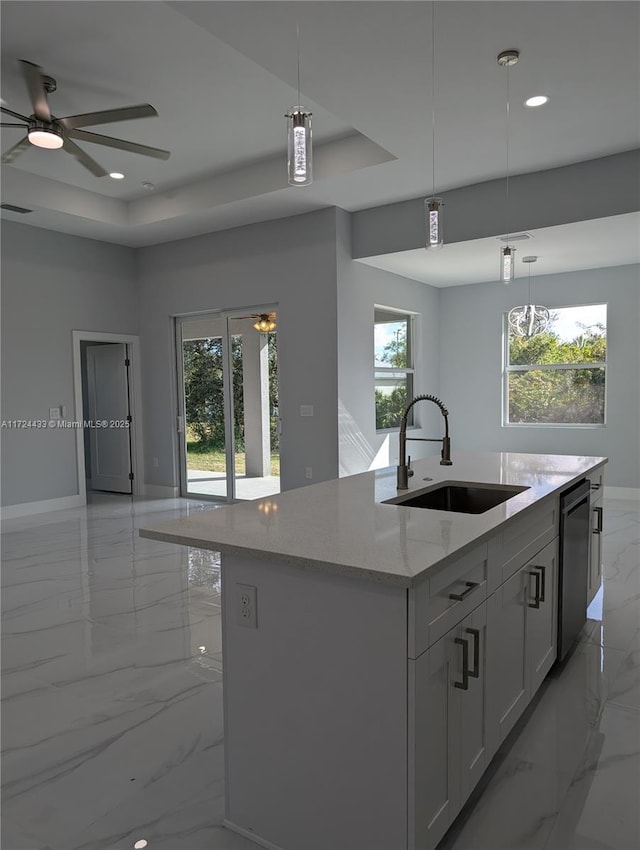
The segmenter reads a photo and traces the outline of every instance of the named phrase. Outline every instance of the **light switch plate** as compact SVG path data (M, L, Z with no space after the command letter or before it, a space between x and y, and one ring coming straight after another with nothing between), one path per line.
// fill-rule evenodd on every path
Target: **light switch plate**
M314 417L314 410L313 405L308 404L300 405L300 417Z
M60 407L50 407L49 410L49 420L61 420L61 412Z

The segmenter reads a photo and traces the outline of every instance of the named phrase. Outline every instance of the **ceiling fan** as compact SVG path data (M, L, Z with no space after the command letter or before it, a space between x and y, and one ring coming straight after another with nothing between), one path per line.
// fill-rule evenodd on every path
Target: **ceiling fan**
M22 73L26 83L34 114L27 117L2 106L1 111L21 121L21 124L0 122L0 127L24 127L28 133L1 157L2 164L11 163L32 144L38 147L50 149L62 148L73 156L96 177L105 176L109 173L75 143L73 139L88 142L165 160L171 155L168 151L86 131L82 127L147 117L157 116L157 112L149 103L58 118L51 113L48 102L48 95L56 90L57 84L53 78L43 73L41 66L25 60L19 60Z
M251 326L258 331L263 333L267 333L274 330L277 326L276 321L276 312L265 312L267 313L253 314L245 316L238 316L232 318L241 319L254 319L258 320Z

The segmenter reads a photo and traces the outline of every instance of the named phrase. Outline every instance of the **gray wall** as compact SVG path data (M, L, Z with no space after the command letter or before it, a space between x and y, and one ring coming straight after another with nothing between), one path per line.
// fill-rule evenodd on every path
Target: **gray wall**
M72 358L72 329L117 333L137 333L134 249L63 234L12 222L2 221L2 419L49 420L49 407L66 406L66 419L74 420L74 400ZM72 429L52 430L30 428L2 430L2 505L11 505L78 494L75 435Z
M353 261L350 256L350 215L340 210L327 210L137 250L2 221L2 419L48 419L49 407L66 405L68 420L74 416L71 330L141 334L147 483L174 487L178 482L173 316L192 312L278 303L282 442L282 485L287 489L305 484L304 467L312 466L315 482L397 461L397 436L375 434L373 368L373 310L376 303L417 313L420 372L415 392L439 393L451 411L452 450L504 450L609 455L607 484L640 488L639 275L638 265L535 278L535 297L550 307L606 301L609 305L608 423L604 429L506 428L501 425L501 316L519 299L514 286L482 284L438 290ZM75 437L71 430L5 429L2 433L2 505L10 505L77 494ZM442 426L436 411L425 408L419 412L424 435L438 435ZM413 457L438 447L410 443ZM313 404L315 416L300 418L300 404Z
M338 347L340 475L348 475L383 466L397 463L398 445L397 431L391 434L376 433L374 391L374 344L373 333L375 304L416 313L416 374L415 393L438 394L438 305L439 291L433 287L368 266L351 259L350 238L351 215L339 209L337 213L338 289ZM417 436L439 436L442 432L442 420L435 406L422 404L416 411L417 421L422 427L413 432ZM417 458L439 451L437 444L410 443L410 455Z
M280 410L283 426L281 441L281 483L283 490L310 483L305 477L305 467L313 467L313 482L334 478L338 471L336 289L336 210L326 210L201 236L138 250L138 261L147 483L162 486L178 485L178 462L176 428L175 358L172 317L179 314L271 304L278 304L278 337ZM302 403L314 405L314 417L299 417Z
M602 428L536 426L501 426L502 315L522 300L523 280L508 285L488 283L442 289L440 293L440 381L442 396L451 413L452 453L455 460L455 450L494 450L608 456L606 484L624 487L640 487L640 382L639 378L640 266L632 265L536 277L533 284L535 300L551 308L588 303L608 303L607 425Z

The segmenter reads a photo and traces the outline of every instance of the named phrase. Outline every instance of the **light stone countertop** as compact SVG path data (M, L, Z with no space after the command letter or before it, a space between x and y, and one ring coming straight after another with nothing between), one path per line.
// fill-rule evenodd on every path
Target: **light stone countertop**
M410 586L427 571L438 570L497 531L499 527L528 508L562 491L608 461L605 457L497 452L493 453L454 453L452 467L440 466L438 457L415 461L407 495L446 482L522 485L530 488L482 514L466 514L380 503L397 496L395 466L304 487L266 498L197 512L185 519L174 520L140 529L140 536L264 560L266 569L271 561L401 586Z

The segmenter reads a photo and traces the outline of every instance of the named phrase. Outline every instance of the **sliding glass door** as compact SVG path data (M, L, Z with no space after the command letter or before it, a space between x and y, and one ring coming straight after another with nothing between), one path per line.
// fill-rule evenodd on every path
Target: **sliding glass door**
M276 329L265 332L253 328L259 316L268 313L275 325L275 312L262 307L181 317L176 320L178 368L179 429L182 495L230 501L258 498L280 492L279 463L279 434Z

